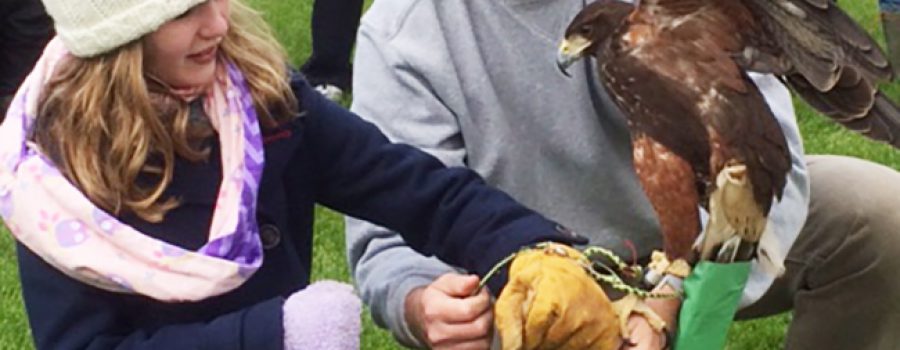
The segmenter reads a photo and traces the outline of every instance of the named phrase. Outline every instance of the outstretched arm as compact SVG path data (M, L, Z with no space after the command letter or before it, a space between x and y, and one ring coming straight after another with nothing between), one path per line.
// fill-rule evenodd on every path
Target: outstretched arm
M411 249L396 232L347 216L346 233L349 263L362 298L370 306L374 320L380 325L388 328L401 343L415 347L437 347L441 345L475 341L488 342L491 327L479 328L479 324L492 316L490 304L469 313L463 310L487 300L488 296L462 297L449 291L467 289L467 278L452 267L434 258L425 257ZM383 3L374 6L395 7L386 12L376 8L363 21L357 43L353 111L375 124L392 140L411 144L436 157L447 166L464 166L465 150L455 116L428 83L435 76L426 69L411 63L403 49L414 47L438 56L447 49L438 41L425 40L423 45L407 45L391 31L408 29L392 27L388 18L380 18L379 13L406 13L396 10L397 4ZM432 26L417 26L419 31L429 31ZM424 37L434 37L438 33L418 33ZM417 13L409 13L410 17L424 18Z

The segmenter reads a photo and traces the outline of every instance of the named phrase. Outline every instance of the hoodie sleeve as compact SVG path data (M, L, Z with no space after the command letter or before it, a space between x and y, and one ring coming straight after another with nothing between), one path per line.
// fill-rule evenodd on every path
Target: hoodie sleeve
M416 25L417 21L437 20L427 12L429 6L416 6L416 2L401 0L376 4L364 18L357 37L354 84L355 93L351 110L379 126L390 140L403 140L432 155L448 166L463 166L466 153L456 118L436 95L425 79L420 79L419 68L411 66L404 58L395 42L397 35L391 31L415 29L419 38L441 38L433 25ZM411 290L429 284L442 275L456 270L438 259L421 255L410 247L398 233L362 220L347 216L345 225L348 260L353 277L362 298L370 308L373 319L380 326L388 328L399 342L407 346L419 348L424 346L412 333L405 319L405 301ZM435 63L446 60L446 46L439 40L422 40L429 45L415 45L419 49L428 53Z
M781 200L774 203L770 211L768 219L768 224L779 247L781 256L777 258L783 260L797 238L805 223L809 210L810 188L807 167L805 162L804 149L790 94L787 88L774 76L751 73L750 76L763 94L785 135L791 156L792 166L787 178L787 182ZM754 260L751 267L751 273L739 305L745 307L760 299L775 280L769 273L765 273L758 261Z

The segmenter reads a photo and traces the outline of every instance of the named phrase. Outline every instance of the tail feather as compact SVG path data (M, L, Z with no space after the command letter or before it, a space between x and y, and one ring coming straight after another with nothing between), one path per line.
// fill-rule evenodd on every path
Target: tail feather
M892 101L881 93L880 92L876 95L875 104L871 113L873 118L881 121L888 135L889 136L882 140L892 145L897 148L900 148L900 108Z
M894 76L888 57L873 38L851 17L830 0L747 0L758 20L769 30L770 38L780 50L780 58L788 61L790 69L777 73L785 75L786 82L811 106L845 126L875 140L900 148L900 113L897 106L878 91L878 83L891 80Z
M846 69L838 85L834 89L823 92L817 90L803 77L799 75L791 75L785 80L795 92L814 108L844 126L874 140L884 142L900 149L900 108L891 100L865 79L859 79L860 76L851 69Z
M872 109L864 117L845 121L838 121L843 125L868 137L875 140L887 143L896 148L900 148L900 108L880 92L875 95L875 102Z

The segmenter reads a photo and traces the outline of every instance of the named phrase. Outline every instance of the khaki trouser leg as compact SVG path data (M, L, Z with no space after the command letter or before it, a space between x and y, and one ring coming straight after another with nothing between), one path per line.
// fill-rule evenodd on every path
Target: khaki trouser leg
M739 312L738 318L743 319L770 315L793 309L794 317L787 333L786 348L791 350L806 349L900 349L900 173L876 164L851 158L831 156L810 156L808 161L811 184L810 214L804 228L787 257L786 272L758 302Z

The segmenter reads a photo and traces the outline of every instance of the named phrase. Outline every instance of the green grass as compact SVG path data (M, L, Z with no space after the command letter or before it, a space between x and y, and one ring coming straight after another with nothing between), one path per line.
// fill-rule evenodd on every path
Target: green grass
M804 104L794 100L807 154L838 154L858 157L868 159L900 170L900 153L889 146L872 142L833 123ZM785 331L790 319L790 314L763 319L736 323L730 330L727 348L733 350L778 349L782 347ZM876 36L884 47L883 35L876 0L852 0L850 1L840 1L840 5L867 29L871 33ZM887 94L896 101L900 95L900 84L892 83L883 87Z
M6 228L0 225L0 265L0 299L0 349L24 349L32 347L30 332L23 308L19 285L18 272L13 241L11 236Z
M843 154L869 159L900 170L900 153L886 146L871 142L855 134L846 131L816 114L800 102L797 110L808 153L813 154ZM12 241L5 228L0 225L0 261L4 268L0 268L0 349L32 349L29 330L22 305ZM293 63L300 65L310 52L309 18L312 1L260 0L248 0L252 5L263 12L266 18L274 27L278 37L286 47ZM315 229L313 279L335 279L345 281L350 280L344 253L343 222L340 215L324 209L318 209ZM780 349L790 315L783 315L764 319L738 323L731 328L727 348L733 350L759 350ZM863 23L869 31L881 38L881 32L875 0L852 0L840 2L852 15ZM388 333L375 327L367 313L364 318L364 330L361 349L399 349ZM889 95L896 100L900 97L900 85L892 84L885 87Z

